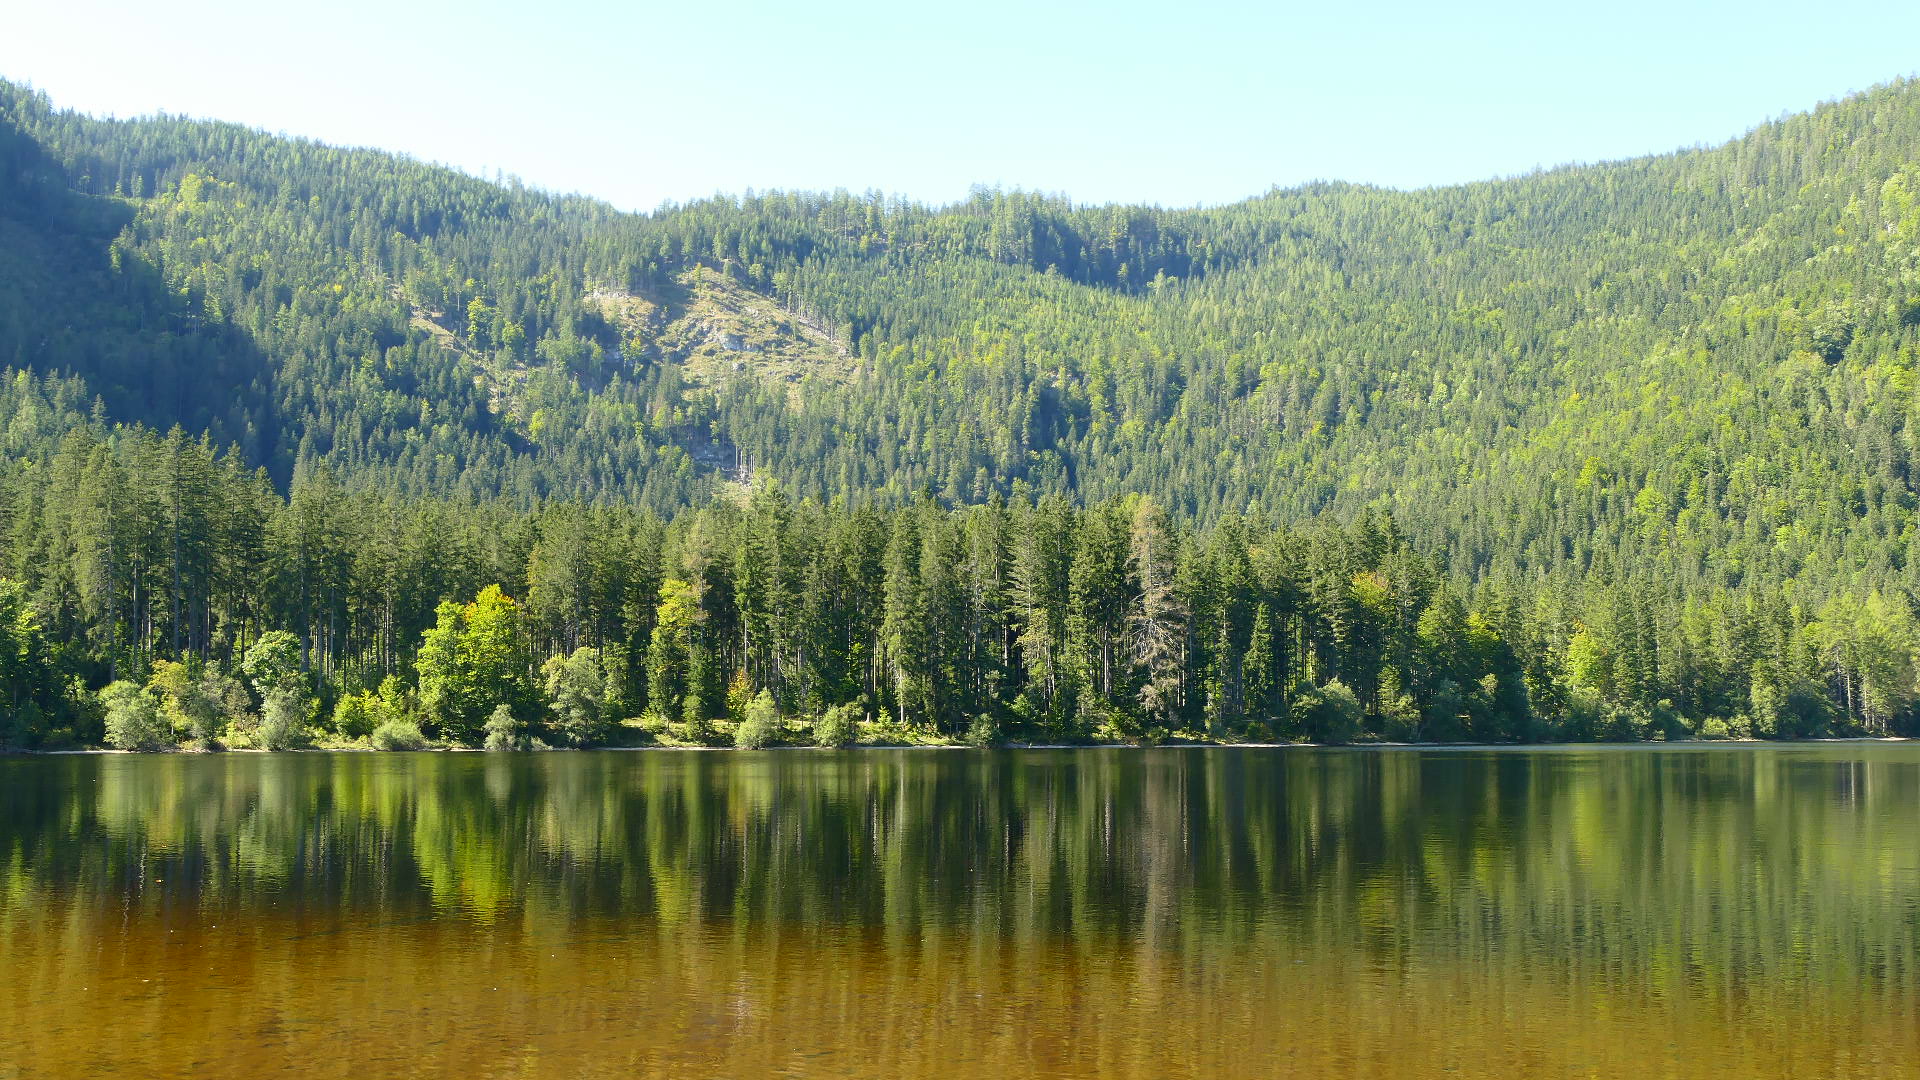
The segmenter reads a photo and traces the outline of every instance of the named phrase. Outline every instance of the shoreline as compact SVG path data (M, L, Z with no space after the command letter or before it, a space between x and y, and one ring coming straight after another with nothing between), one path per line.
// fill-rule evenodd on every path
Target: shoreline
M73 748L46 750L0 749L0 757L103 756L150 757L214 757L232 755L397 754L491 754L532 755L604 752L627 753L665 752L728 753L869 751L941 751L1184 750L1323 750L1522 751L1589 749L1680 749L1790 747L1855 744L1893 745L1920 744L1920 736L1852 736L1771 740L1750 738L1714 740L1607 742L1487 743L1439 743L1383 742L1355 743L1268 742L1256 743L1172 742L1147 745L1132 743L1014 743L977 747L961 744L858 744L840 747L768 746L757 751L725 746L630 746L552 747L536 750L491 751L475 747L434 747L417 750L386 751L368 747L339 746L278 750L253 749L131 751L108 748Z

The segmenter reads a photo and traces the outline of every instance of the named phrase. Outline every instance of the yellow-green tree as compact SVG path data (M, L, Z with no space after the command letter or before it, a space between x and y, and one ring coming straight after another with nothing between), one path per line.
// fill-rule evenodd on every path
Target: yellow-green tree
M469 604L440 603L435 626L425 631L417 663L422 711L441 737L466 744L479 741L487 718L498 705L508 705L517 715L532 715L537 708L523 616L518 604L496 585L489 585Z

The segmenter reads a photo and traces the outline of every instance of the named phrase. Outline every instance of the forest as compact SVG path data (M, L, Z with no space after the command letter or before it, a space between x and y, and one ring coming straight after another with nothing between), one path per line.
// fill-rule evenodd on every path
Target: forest
M1920 342L1920 87L1903 81L1765 125L1724 146L1409 193L1330 182L1204 209L1077 206L1065 198L982 188L943 208L875 194L745 193L636 214L401 158L176 117L97 121L0 82L0 745L211 747L1160 741L1514 741L1910 734L1919 729L1914 370Z
M1914 711L1916 621L1902 597L1839 593L1810 609L1788 590L1700 590L1645 574L1540 580L1495 573L1461 584L1382 514L1277 526L1229 514L1202 528L1179 522L1148 495L1088 503L1027 491L952 508L927 495L897 507L790 497L774 481L669 519L628 507L557 503L538 510L348 490L321 464L302 468L283 500L265 472L184 433L97 427L69 384L15 374L0 418L65 418L55 452L8 487L10 580L0 580L0 649L10 744L286 748L317 744L531 746L1226 740L1512 741L1815 735L1906 731Z

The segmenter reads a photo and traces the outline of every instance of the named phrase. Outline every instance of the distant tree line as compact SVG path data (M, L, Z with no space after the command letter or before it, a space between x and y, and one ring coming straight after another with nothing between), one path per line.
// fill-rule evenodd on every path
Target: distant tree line
M44 460L10 470L0 488L0 737L15 747L79 744L289 747L315 743L585 746L621 742L1234 740L1584 740L1911 732L1915 728L1917 627L1907 604L1876 592L1804 597L1789 589L1683 590L1646 573L1460 580L1380 514L1286 526L1228 515L1204 529L1180 523L1149 496L1124 496L1081 508L1049 494L950 507L928 496L898 507L789 498L775 483L665 520L643 510L559 503L533 510L347 491L323 465L300 471L283 500L263 472L184 434L79 423Z

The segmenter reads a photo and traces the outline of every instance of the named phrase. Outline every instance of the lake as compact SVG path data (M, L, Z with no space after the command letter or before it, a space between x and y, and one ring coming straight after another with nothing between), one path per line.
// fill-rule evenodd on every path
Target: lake
M1480 750L1238 749L0 757L0 1078L132 1075L216 1077L1161 1077L1346 1076L1859 1077L1920 1075L1920 745L1823 745Z

